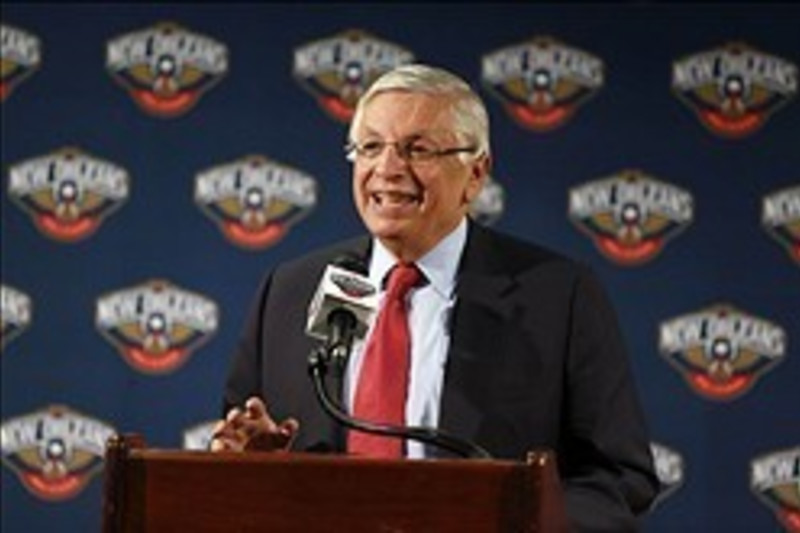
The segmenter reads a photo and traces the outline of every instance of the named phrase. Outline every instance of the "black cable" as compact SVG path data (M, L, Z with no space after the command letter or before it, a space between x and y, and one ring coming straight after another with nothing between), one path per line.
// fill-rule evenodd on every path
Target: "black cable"
M324 348L320 347L312 352L309 358L309 371L311 375L317 397L324 410L333 418L346 427L378 435L415 440L445 449L465 458L474 458L491 459L491 455L485 450L477 445L433 428L413 426L409 427L402 427L371 422L357 419L350 416L335 402L329 396L324 379L327 372L327 364L330 359Z

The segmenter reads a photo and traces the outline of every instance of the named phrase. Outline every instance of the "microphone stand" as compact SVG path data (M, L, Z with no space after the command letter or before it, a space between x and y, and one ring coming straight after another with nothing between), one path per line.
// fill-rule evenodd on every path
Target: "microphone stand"
M384 436L415 440L442 448L465 458L472 458L491 459L491 455L485 450L477 445L436 429L427 427L403 427L371 422L354 418L350 416L330 397L325 382L329 364L332 360L335 364L334 372L340 387L341 380L348 357L341 357L341 354L332 355L327 347L321 346L312 351L309 357L309 371L311 375L317 397L324 410L339 423L351 429Z

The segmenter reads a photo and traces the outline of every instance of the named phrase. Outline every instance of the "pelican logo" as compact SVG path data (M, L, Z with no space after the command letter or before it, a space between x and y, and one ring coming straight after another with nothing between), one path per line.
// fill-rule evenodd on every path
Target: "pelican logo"
M691 55L673 63L672 74L672 89L697 115L704 126L717 135L730 138L744 137L759 129L764 123L768 116L793 97L797 93L798 73L797 66L788 61L759 51L743 43L732 43L725 46Z
M126 170L110 162L96 158L75 148L65 148L49 154L33 158L10 167L9 193L19 206L29 214L38 230L47 237L61 242L75 242L86 238L94 233L106 217L122 204L129 194L128 185L129 178Z
M197 424L188 428L183 432L182 447L187 450L200 450L198 451L208 450L212 436L214 428L217 422L215 419Z
M112 77L125 88L133 99L143 110L151 115L168 118L184 114L196 104L202 94L215 85L228 70L228 52L226 46L208 37L191 32L173 23L161 22L152 27L119 36L108 42L106 53L106 66Z
M751 469L750 482L752 491L768 506L773 509L779 521L788 532L800 532L800 447L786 450L773 452L755 459L751 463Z
M229 241L244 248L259 249L271 246L288 233L290 227L307 215L317 203L317 185L313 178L295 169L273 162L262 156L249 156L240 160L208 169L199 173L195 181L195 201L206 214L217 223L221 231Z
M772 236L786 248L789 255L800 265L800 185L780 191L775 192L763 198L762 207L762 224L768 233Z
M29 326L31 321L32 309L31 299L25 294L9 286L4 285L0 285L0 317L2 325L2 329L0 332L0 347L4 347L12 338L18 335Z
M141 372L151 374L162 374L174 371L188 359L193 351L218 329L218 308L214 302L200 295L183 290L163 280L154 280L141 285L107 294L97 300L95 324L100 331L119 351L122 356L132 367Z
M682 486L685 477L684 470L684 461L682 456L676 451L660 443L651 442L650 446L654 461L657 476L660 483L660 489L655 504L660 504Z
M2 62L2 68L0 82L0 101L4 101L19 84L36 70L41 65L41 47L40 40L35 36L21 29L4 24L0 24L0 58Z
M504 190L500 184L489 177L478 195L473 201L470 206L470 214L473 219L482 224L489 226L495 223L503 214L505 207L505 195Z
M666 243L688 225L693 220L693 199L690 193L672 185L658 180L637 170L627 170L607 178L593 181L571 189L569 193L568 215L572 222L592 239L599 250L610 260L620 265L631 266L642 264L651 260L662 250Z
M358 299L362 299L373 295L376 291L372 285L361 280L354 276L350 275L333 272L331 275L331 280L337 288L347 296Z
M731 400L747 392L759 377L776 365L785 356L787 340L783 329L765 320L744 313L727 304L718 304L705 309L666 321L660 325L659 346L660 352L684 377L693 390L701 396L714 400Z
M294 75L298 82L309 91L323 109L333 118L345 123L349 122L359 99L373 81L381 75L400 65L410 63L414 60L413 53L395 44L378 39L368 33L358 30L349 30L342 33L306 44L296 49L294 53Z
M59 405L51 405L44 409L4 421L2 425L2 445L3 461L18 477L26 489L39 498L50 501L62 501L76 496L101 469L106 442L115 432L113 428L105 423Z
M604 65L600 59L588 53L560 42L550 37L535 37L526 42L497 50L484 56L482 60L482 80L491 93L501 101L509 115L524 127L536 131L548 131L562 126L588 98L598 91L604 84Z

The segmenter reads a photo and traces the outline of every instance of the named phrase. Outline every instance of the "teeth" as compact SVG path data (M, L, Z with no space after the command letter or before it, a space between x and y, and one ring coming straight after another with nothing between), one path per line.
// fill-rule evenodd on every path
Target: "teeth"
M388 192L381 192L373 193L373 197L377 202L378 204L389 203L404 203L416 201L416 197L414 194L395 191L390 191Z

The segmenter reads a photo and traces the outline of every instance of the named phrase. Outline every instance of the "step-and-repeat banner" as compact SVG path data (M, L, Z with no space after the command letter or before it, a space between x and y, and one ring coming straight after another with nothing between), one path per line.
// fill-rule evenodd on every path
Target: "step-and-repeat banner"
M206 446L210 423L219 415L224 374L246 310L262 275L279 262L362 230L350 200L349 169L342 149L355 102L373 79L395 65L418 61L443 66L465 77L483 95L490 110L495 163L491 182L472 207L475 218L523 238L543 243L590 264L605 281L624 325L663 489L645 529L654 532L800 531L800 109L798 83L800 10L793 6L542 5L445 5L4 5L2 17L2 477L2 531L98 531L100 519L104 442L114 432L139 432L151 446L194 449Z

